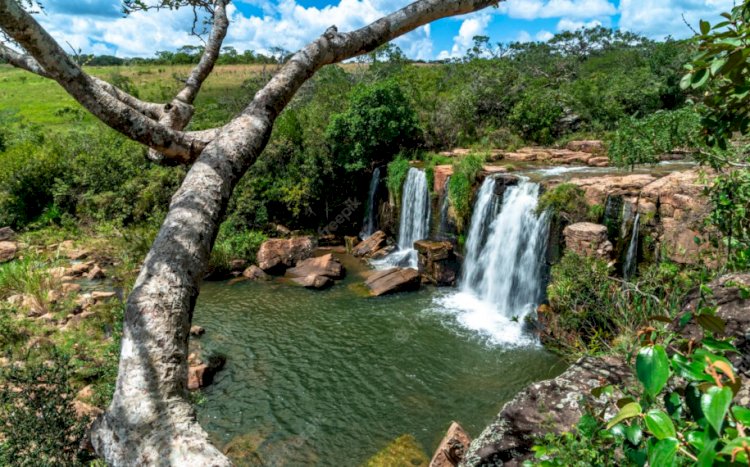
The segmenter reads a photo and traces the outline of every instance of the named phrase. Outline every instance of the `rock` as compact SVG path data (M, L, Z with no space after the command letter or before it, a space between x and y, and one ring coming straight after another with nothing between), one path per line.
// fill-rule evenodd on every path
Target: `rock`
M102 279L106 277L104 271L98 265L94 265L86 275L87 279L92 280Z
M276 273L281 272L287 268L294 266L296 262L310 257L313 251L316 246L315 241L312 237L307 236L303 237L294 237L287 239L272 239L268 240L262 244L257 254L257 259L258 265L263 271Z
M16 294L7 298L6 301L11 305L17 308L27 310L27 316L34 318L44 315L46 311L40 302L30 294Z
M394 245L388 245L382 248L381 248L370 255L370 259L376 260L381 259L389 255L398 248Z
M18 249L17 243L9 241L0 241L0 263L8 262L14 259Z
M211 383L216 373L221 370L226 362L226 358L219 355L214 355L209 358L207 363L199 362L188 367L188 390L196 390L205 387Z
M205 333L205 329L203 327L196 325L192 325L189 331L190 335L195 337L199 337L203 335Z
M352 250L352 254L357 257L372 257L373 254L382 248L386 246L386 234L382 231L378 230L369 237L356 245Z
M56 267L52 268L48 268L47 273L50 277L62 280L67 275L67 271L69 271L64 267Z
M276 231L277 232L281 235L284 236L288 236L291 234L291 230L289 229L285 226L281 224L276 224L274 227Z
M574 428L584 411L585 403L590 403L594 411L606 410L606 417L614 416L614 411L606 396L595 398L591 395L591 389L609 384L619 387L626 387L632 378L632 373L624 360L613 357L583 357L556 378L532 384L522 391L510 402L506 403L496 418L471 444L461 466L472 467L495 465L520 465L522 461L532 456L531 449L536 438L541 437L548 433L558 434Z
M89 420L93 419L97 417L103 413L103 410L97 407L79 400L73 400L73 406L76 416L76 417Z
M495 177L494 192L495 195L500 197L504 196L505 191L511 186L516 186L519 180L518 177L511 175L503 175Z
M94 395L93 387L92 385L88 385L79 390L76 396L76 399L80 400L85 401L92 399Z
M0 229L0 242L13 240L15 238L16 234L10 227L3 227L1 228Z
M68 268L65 275L74 276L80 276L84 275L90 271L94 263L81 263L77 263Z
M326 247L339 246L344 244L343 238L334 234L325 234L318 237L318 245L322 247Z
M592 154L602 154L606 153L606 149L603 142L599 140L581 140L577 141L569 141L565 148L571 151L582 152Z
M588 160L588 165L594 167L608 167L609 165L609 161L608 157L592 157L592 158Z
M414 247L417 251L419 272L430 282L436 285L454 285L456 281L459 269L459 265L453 250L453 246L451 242L445 241L420 240L414 243Z
M562 231L565 239L565 248L581 256L594 256L605 260L609 259L613 250L613 245L607 238L607 227L603 225L586 222L580 222L568 226Z
M242 276L248 279L253 280L270 280L269 276L261 269L255 265L251 265L243 271Z
M95 302L104 301L116 297L116 293L113 291L95 291L91 292L90 296Z
M66 295L79 292L81 291L81 285L74 283L66 282L68 283L63 283L61 286L61 291Z
M359 238L355 236L345 236L344 239L346 252L350 254L351 254L355 246L359 241Z
M230 271L234 272L239 271L243 271L247 266L247 261L243 259L234 259L229 261L229 267Z
M333 280L329 277L315 274L311 274L306 276L293 278L291 281L297 284L307 288L316 289L322 289L327 287L333 284Z
M429 458L413 435L406 434L397 438L364 463L362 467L428 467Z
M428 467L455 467L462 461L471 442L471 438L461 426L457 422L453 421L448 429L446 434L440 443L433 456Z
M433 170L434 175L433 192L441 196L445 188L447 179L453 174L453 166L449 164L445 165L436 165Z
M420 275L416 270L408 268L392 268L387 270L377 271L369 276L364 284L369 288L371 296L377 296L404 291L418 290L420 286Z
M478 175L478 180L482 180L486 177L495 174L503 173L507 173L508 171L507 167L498 165L484 165L482 169Z
M89 251L82 249L75 249L67 252L66 255L69 259L75 261L83 259L89 256Z
M60 290L56 290L52 289L54 290L48 290L47 293L47 301L52 304L54 304L60 301L63 297L63 292Z
M613 196L631 197L637 199L643 188L657 180L654 176L647 174L631 174L626 176L613 175L579 178L570 179L570 183L577 185L584 190L586 202L590 205L596 205L605 206L608 197Z
M338 259L334 258L330 252L322 256L310 258L301 261L293 268L287 270L287 274L293 277L304 277L313 275L318 276L325 276L334 279L341 279L344 275L344 268Z

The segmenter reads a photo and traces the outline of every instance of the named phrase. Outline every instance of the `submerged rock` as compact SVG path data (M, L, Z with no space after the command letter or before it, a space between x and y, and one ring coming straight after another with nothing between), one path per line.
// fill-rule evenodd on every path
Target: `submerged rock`
M370 292L370 296L377 296L404 291L418 290L421 282L419 273L415 270L410 268L392 268L387 270L377 271L369 276L365 283Z
M584 357L570 367L557 378L532 384L505 405L494 421L472 442L466 456L460 465L464 467L475 467L493 465L520 465L522 461L532 456L531 449L535 439L549 433L561 433L573 429L582 415L587 404L591 404L594 410L607 410L613 412L606 396L595 398L591 395L591 389L610 384L623 388L633 376L625 360L613 357Z
M607 237L607 227L603 225L586 222L580 222L568 226L564 228L563 233L565 240L565 245L567 249L581 256L591 256L600 258L605 260L609 259L613 250L613 246Z
M263 271L275 273L282 272L286 269L293 266L299 261L310 257L316 245L315 241L312 237L306 236L304 237L294 237L287 239L272 239L268 240L262 244L257 254L257 259L258 265Z
M414 243L414 248L417 250L419 271L428 281L436 285L454 285L458 275L459 265L454 252L452 243L448 241L440 241L420 240Z
M356 257L364 257L368 258L373 256L374 253L386 246L386 234L380 230L374 233L366 239L357 244L352 250L352 254Z
M434 454L430 462L429 467L455 467L463 460L469 447L471 442L471 438L465 430L457 422L453 421L444 436Z
M291 281L306 288L315 289L322 289L327 287L333 284L333 280L326 276L314 274L311 274L306 276L293 278Z
M401 436L392 442L363 464L366 467L427 467L429 460L426 454L415 438L411 434L406 434Z

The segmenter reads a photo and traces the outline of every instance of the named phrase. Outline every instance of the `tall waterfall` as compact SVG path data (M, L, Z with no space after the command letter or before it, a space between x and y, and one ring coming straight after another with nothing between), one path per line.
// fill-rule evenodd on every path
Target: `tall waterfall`
M417 269L417 254L413 247L415 241L427 238L429 234L429 230L431 211L430 199L425 171L414 168L410 168L403 186L401 201L401 211L397 250L381 260L371 262L376 267L390 267L397 266Z
M478 194L466 243L466 256L458 292L438 300L445 308L455 314L461 325L489 336L492 342L502 344L523 344L535 342L534 338L524 333L524 318L532 312L543 297L544 260L549 223L546 215L537 216L536 209L540 186L523 178L517 185L507 188L498 210L493 179L486 179Z
M635 275L637 268L637 261L639 226L639 213L637 213L633 223L632 231L629 245L623 267L623 275L626 280L629 279Z
M368 197L362 231L360 235L363 239L369 237L376 231L378 226L377 219L377 212L376 199L377 189L380 182L380 168L378 167L374 169L371 179L369 187Z

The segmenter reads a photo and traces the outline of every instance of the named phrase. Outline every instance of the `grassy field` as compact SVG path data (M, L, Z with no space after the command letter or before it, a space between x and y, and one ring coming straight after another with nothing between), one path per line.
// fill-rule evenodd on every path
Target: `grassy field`
M59 130L71 126L93 124L96 119L89 114L55 82L7 65L0 65L0 112L14 114L26 122L46 126ZM192 128L199 128L227 117L227 109L238 109L250 99L249 92L241 85L252 77L270 77L276 69L276 65L218 65L204 84L196 102L196 114ZM86 72L122 87L132 85L139 98L154 102L166 102L172 98L181 85L178 80L187 76L192 66L146 65L113 67L87 67ZM360 65L347 64L343 66L350 70Z

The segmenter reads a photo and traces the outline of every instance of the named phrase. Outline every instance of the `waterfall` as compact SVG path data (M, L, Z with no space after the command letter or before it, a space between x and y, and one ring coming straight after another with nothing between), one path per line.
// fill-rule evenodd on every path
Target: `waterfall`
M488 336L493 343L504 344L528 344L536 341L524 331L524 318L533 312L544 295L543 275L549 222L546 214L537 216L535 212L539 194L539 186L523 178L517 185L506 188L501 204L494 202L494 180L486 180L478 194L466 243L466 257L458 292L437 300L448 311L454 314L463 326ZM493 207L499 204L499 210Z
M360 236L364 239L372 235L378 228L377 216L376 195L378 186L380 182L380 168L378 167L373 171L369 187L368 197L362 231Z
M414 168L410 168L403 186L401 201L401 211L397 250L381 260L371 262L374 266L379 268L396 266L417 269L417 254L413 247L414 242L428 237L431 211L430 200L425 171Z
M635 275L637 268L637 261L639 226L639 213L637 213L634 220L632 230L630 241L626 256L625 262L623 266L623 277L627 280Z

